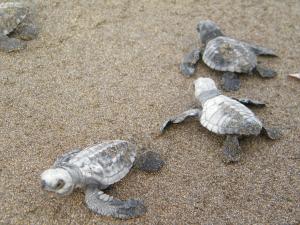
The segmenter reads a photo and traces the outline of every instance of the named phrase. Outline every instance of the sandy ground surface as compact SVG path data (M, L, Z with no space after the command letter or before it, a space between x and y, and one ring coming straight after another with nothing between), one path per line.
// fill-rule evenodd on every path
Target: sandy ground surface
M38 0L36 8L38 22L42 30L38 39L30 42L26 50L10 54L0 53L0 141L1 145L0 172L0 224L270 224L275 225L298 224L300 220L299 169L300 121L300 82L285 75L300 70L300 0L234 1L225 0L213 1L196 0L192 1L82 1ZM159 126L165 118L189 108L195 103L192 82L196 77L209 76L220 84L220 73L209 70L201 63L194 77L189 79L179 74L179 62L184 54L197 45L196 23L203 19L215 20L227 35L267 46L276 50L280 57L275 59L260 58L263 64L276 69L279 74L275 79L265 80L257 76L243 76L241 91L229 94L238 97L248 97L269 102L265 109L253 109L266 124L283 128L284 137L278 141L271 141L263 137L245 139L241 143L243 151L241 163L225 166L221 160L221 148L224 137L215 135L202 128L195 119L172 128L163 136L158 135ZM75 147L84 147L92 143L107 139L134 139L140 146L161 153L167 164L158 174L147 174L134 170L123 180L112 187L111 194L124 200L131 197L143 199L148 208L148 213L141 218L124 221L94 215L85 206L83 193L78 191L67 197L63 198L41 191L39 177L40 173L51 165L57 156Z

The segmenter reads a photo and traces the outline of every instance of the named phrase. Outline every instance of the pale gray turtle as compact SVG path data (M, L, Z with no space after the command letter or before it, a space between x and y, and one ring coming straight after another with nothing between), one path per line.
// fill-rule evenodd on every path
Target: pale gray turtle
M30 8L24 3L19 1L5 1L0 4L0 50L6 52L10 52L19 50L23 49L28 45L22 40L31 40L37 37L38 31L37 27L35 25L32 20Z
M184 57L180 65L180 69L183 74L187 76L193 75L195 71L195 67L200 58L209 67L215 70L227 72L223 74L222 83L223 88L227 91L234 90L238 90L240 86L240 82L236 73L252 74L257 73L261 76L266 78L273 77L277 75L275 71L266 68L257 64L257 56L260 55L276 56L273 50L256 45L236 40L225 36L217 25L213 22L209 20L205 21L201 21L197 26L197 30L202 44L202 47L193 50Z
M142 155L141 160L136 159L136 146L126 141L118 140L107 141L88 147L83 150L78 149L68 152L57 159L52 167L41 174L42 189L49 191L54 192L60 195L67 195L72 193L75 188L83 188L85 191L85 200L88 208L98 214L106 216L111 216L122 219L128 219L142 215L146 212L146 208L142 202L137 200L132 199L124 201L116 199L102 192L113 184L119 181L126 176L136 161L139 162L137 167L148 172L158 171L163 166L163 162L158 156L158 154L146 152ZM145 156L148 158L145 162Z
M268 129L263 126L261 121L256 117L252 111L244 105L254 105L263 106L264 104L257 101L253 101L248 99L242 99L239 101L228 97L221 94L217 88L213 80L209 78L199 78L194 82L195 86L195 97L201 104L203 109L195 108L196 109L191 109L181 114L168 119L164 123L161 128L161 132L163 132L167 126L173 123L179 123L190 117L198 117L201 124L209 130L217 134L226 135L226 139L223 148L225 162L234 162L239 160L240 154L239 137L252 135L257 136L263 131L270 139L276 139L280 137L280 132L276 129Z

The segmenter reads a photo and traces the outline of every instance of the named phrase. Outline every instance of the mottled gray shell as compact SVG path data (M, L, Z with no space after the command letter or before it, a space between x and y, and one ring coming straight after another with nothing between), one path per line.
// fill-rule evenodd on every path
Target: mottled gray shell
M251 50L242 42L226 37L218 37L210 41L209 41L204 51L202 59L206 65L213 69L220 71L227 71L241 73L249 73L257 66L257 61L255 53Z
M29 9L23 4L19 2L3 2L1 3L0 4L0 34L7 35L17 28L18 25L25 19L29 12Z
M74 167L79 169L81 173L85 178L86 182L93 183L100 183L103 185L110 185L122 179L128 173L132 166L136 156L136 147L132 144L125 141L118 140L116 141L106 141L101 143L84 149L73 156L67 163L71 168Z
M248 108L237 101L223 95L218 96L208 100L204 103L203 108L202 114L200 120L201 124L209 130L215 133L220 134L226 134L249 135L257 135L261 132L262 124L260 120L255 116L253 112L248 109Z

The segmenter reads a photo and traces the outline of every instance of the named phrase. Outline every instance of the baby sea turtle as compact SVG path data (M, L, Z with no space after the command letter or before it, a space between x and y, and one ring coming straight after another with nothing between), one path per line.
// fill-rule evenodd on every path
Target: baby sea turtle
M49 191L54 192L60 195L67 195L72 193L75 188L81 188L85 189L85 201L88 208L98 214L106 216L111 216L122 219L128 219L142 215L146 212L146 208L142 202L137 200L132 199L124 201L116 199L102 192L113 184L119 181L128 174L133 165L137 162L137 167L148 172L153 172L158 170L162 167L164 163L160 158L158 154L153 152L146 152L136 160L136 146L126 141L118 140L113 141L107 141L88 147L83 150L78 149L68 152L57 159L52 167L44 171L41 175L42 189Z
M25 3L17 1L5 1L0 4L0 50L6 52L10 52L20 50L25 48L27 43L22 40L31 40L37 37L38 31L37 27L35 25L32 20L31 15L30 9Z
M280 137L280 132L276 129L269 129L264 127L259 119L255 116L253 112L244 105L253 105L264 106L264 104L260 102L247 99L236 100L223 95L218 90L213 80L209 78L199 78L194 82L195 88L195 97L201 104L203 109L195 108L196 109L191 109L179 115L172 117L165 121L161 128L161 132L163 132L167 126L173 123L179 123L190 117L198 117L201 124L209 130L217 134L226 135L226 139L223 146L224 160L226 163L238 161L240 157L239 137L253 135L257 136L263 131L270 139L276 139Z
M257 63L257 56L260 55L276 56L273 50L256 45L236 40L225 36L217 25L213 22L209 20L202 21L197 25L197 29L202 45L202 47L193 50L184 57L180 66L180 69L183 74L190 77L195 71L195 67L197 63L201 58L206 65L211 68L218 71L224 71L222 82L223 87L226 91L235 90L239 90L240 82L236 73L243 73L248 74L257 73L263 77L267 78L277 76L276 72L270 69L265 68Z

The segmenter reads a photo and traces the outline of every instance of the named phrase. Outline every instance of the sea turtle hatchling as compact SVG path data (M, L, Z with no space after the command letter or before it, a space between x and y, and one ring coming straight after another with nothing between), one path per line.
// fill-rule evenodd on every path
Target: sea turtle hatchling
M19 1L1 1L0 6L0 50L6 52L10 52L19 50L23 49L28 45L22 40L31 40L37 37L38 31L37 27L33 22L30 7L23 2Z
M202 48L197 48L193 50L184 57L180 65L180 69L183 74L187 76L193 75L195 71L195 67L197 63L201 58L206 65L212 69L225 72L222 78L222 85L225 91L235 91L239 89L240 83L237 73L251 74L256 73L263 77L268 78L276 76L276 72L270 69L265 68L257 63L257 56L260 55L276 56L273 50L253 44L251 44L228 37L223 34L218 26L213 22L209 20L201 21L197 26L197 30L202 44Z
M253 105L264 106L264 104L257 101L253 101L249 99L242 99L239 101L228 97L221 94L217 88L213 80L209 78L199 78L194 82L195 88L195 97L201 104L203 109L195 108L196 109L191 109L179 115L170 118L164 122L160 130L163 132L166 128L168 126L173 123L179 123L190 117L198 117L201 124L209 130L217 134L226 135L226 139L223 146L224 158L225 163L238 161L240 157L239 137L253 135L257 136L263 131L270 139L276 139L280 137L280 133L278 129L268 129L263 126L261 121L256 117L252 111L244 105Z
M116 199L102 192L111 185L119 181L127 175L133 165L137 164L139 169L149 172L154 172L160 169L164 163L160 158L158 154L150 151L144 153L136 159L136 146L126 141L118 140L107 141L88 147L83 150L78 149L68 152L57 159L51 168L44 171L41 175L41 183L44 190L54 192L60 195L67 195L72 193L75 188L81 188L85 189L85 201L88 208L98 214L123 219L128 219L142 215L146 212L146 208L142 202L138 200L131 199L124 201Z

